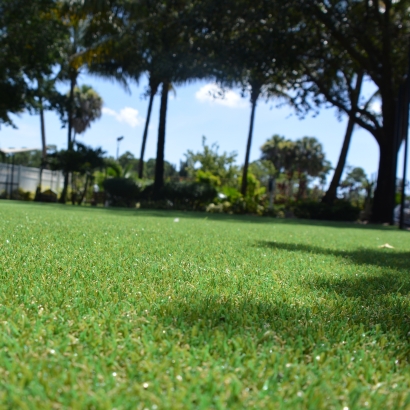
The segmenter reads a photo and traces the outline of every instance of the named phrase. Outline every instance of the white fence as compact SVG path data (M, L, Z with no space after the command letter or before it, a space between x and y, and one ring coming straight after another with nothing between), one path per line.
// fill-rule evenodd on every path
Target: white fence
M19 188L25 191L35 192L40 180L40 169L38 168L27 167L19 165L8 164L0 163L0 193L9 196L11 192ZM64 178L62 172L58 171L51 171L45 169L42 173L42 191L50 189L56 193L58 193L62 190Z

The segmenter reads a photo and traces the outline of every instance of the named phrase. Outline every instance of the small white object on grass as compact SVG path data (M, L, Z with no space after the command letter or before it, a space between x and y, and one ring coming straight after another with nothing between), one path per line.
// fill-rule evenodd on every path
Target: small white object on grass
M179 218L175 218L174 221L175 222L179 222Z
M387 243L384 244L379 246L379 248L386 248L393 249L394 247Z

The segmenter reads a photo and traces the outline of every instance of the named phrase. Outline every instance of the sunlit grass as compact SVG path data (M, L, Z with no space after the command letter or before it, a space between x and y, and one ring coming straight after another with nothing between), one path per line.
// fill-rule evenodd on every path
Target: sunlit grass
M387 228L241 217L186 213L112 210L4 202L0 203L0 251L1 265L0 304L0 408L45 409L177 409L182 408L355 409L393 409L410 408L410 276L410 233ZM390 243L395 249L379 249L383 243Z

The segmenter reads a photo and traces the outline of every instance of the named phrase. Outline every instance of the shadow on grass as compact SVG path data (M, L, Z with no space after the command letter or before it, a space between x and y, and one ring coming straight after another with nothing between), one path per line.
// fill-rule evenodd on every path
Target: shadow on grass
M313 350L318 342L341 343L348 334L355 335L374 331L377 326L382 332L391 334L402 340L407 340L410 327L410 305L402 301L370 292L361 299L333 298L332 303L314 302L310 305L301 306L291 301L272 300L258 301L251 299L240 301L236 298L219 295L205 297L199 293L186 298L192 302L173 302L154 313L157 319L167 326L176 327L186 332L195 327L198 332L203 332L205 340L217 331L223 333L229 338L237 336L252 336L256 343L294 344L298 340L303 343L304 355ZM322 290L335 292L339 291L354 294L354 283L334 282L322 283ZM332 300L328 296L327 301Z
M288 251L291 252L303 252L313 254L327 255L339 257L354 264L367 265L374 265L389 268L403 270L410 272L410 252L395 251L388 249L375 249L360 248L353 250L341 250L325 248L312 245L265 241L259 241L255 246Z

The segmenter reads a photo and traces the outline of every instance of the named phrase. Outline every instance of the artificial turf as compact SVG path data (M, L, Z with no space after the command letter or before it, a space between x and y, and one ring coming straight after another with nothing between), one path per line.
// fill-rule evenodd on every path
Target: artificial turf
M112 210L1 201L0 206L0 407L7 409L221 409L228 408L305 409L410 409L410 233L384 227L247 217L136 210ZM378 248L388 242L394 249Z

